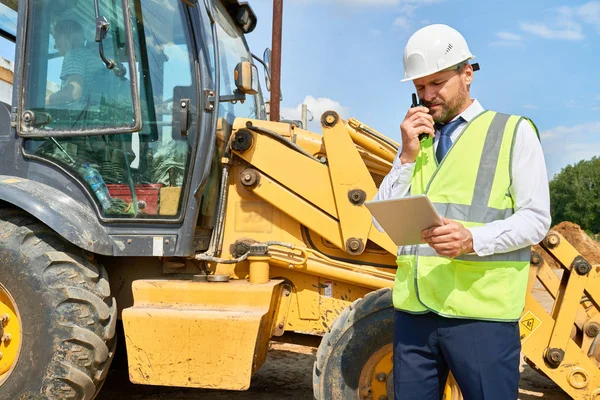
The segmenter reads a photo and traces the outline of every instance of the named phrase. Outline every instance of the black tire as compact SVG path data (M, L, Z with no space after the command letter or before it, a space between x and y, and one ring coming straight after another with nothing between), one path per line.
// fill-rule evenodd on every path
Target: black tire
M382 348L392 343L393 339L394 315L391 291L388 287L368 294L363 298L357 300L342 312L332 325L328 333L324 336L317 352L317 357L313 370L313 387L315 399L319 400L356 399L363 398L359 390L359 380L362 369L370 358Z
M111 297L106 269L90 262L83 251L65 241L49 228L34 218L19 210L0 208L0 282L11 296L18 312L21 329L21 343L18 357L11 370L0 384L0 399L65 399L88 400L94 398L106 377L115 350L116 301Z

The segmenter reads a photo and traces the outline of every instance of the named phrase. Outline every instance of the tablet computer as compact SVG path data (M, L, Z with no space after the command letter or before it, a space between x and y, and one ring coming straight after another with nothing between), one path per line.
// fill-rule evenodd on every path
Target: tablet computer
M399 246L421 244L421 231L437 226L443 225L442 219L436 211L426 195L418 195L394 199L369 201L365 205L390 238Z

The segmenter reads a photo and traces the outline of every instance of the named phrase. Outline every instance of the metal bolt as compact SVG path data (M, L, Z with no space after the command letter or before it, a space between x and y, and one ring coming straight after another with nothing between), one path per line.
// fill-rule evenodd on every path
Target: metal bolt
M535 265L539 265L542 261L542 258L540 254L536 252L532 252L531 255L531 261L530 259L531 264Z
M129 238L127 241L127 244L131 244L132 242L131 238L130 240Z
M181 106L182 108L186 108L187 106L186 102L181 102Z
M376 379L380 382L382 382L386 380L387 376L385 373L379 373L378 375L377 373Z
M165 241L165 244L169 244L169 240L167 238Z
M585 334L590 337L596 337L600 332L600 326L598 323L592 322L585 326Z
M2 322L6 324L10 321L10 317L9 314L5 314L1 316L0 317L0 322Z
M552 248L556 247L560 242L560 239L558 235L554 232L550 232L546 237L544 241L547 247Z
M247 187L253 187L257 186L260 181L260 177L257 172L258 171L251 169L249 169L242 172L241 179L242 184Z
M546 357L548 363L551 368L557 368L562 362L564 358L564 352L562 349L558 348L553 348L548 350Z
M6 334L2 336L1 341L7 343L5 342L10 342L12 339L12 335L10 334Z
M34 117L34 116L33 112L29 111L27 111L23 113L22 118L25 123L29 123L33 121Z
M281 321L278 325L279 330L280 329L283 329L284 327L284 325Z
M335 122L335 117L333 115L329 115L326 117L326 121L331 124L334 122Z
M352 240L349 244L350 249L354 251L356 251L358 250L360 246L358 241L354 240Z
M586 275L591 271L592 267L583 257L579 255L573 261L571 265L571 267L577 274L582 275Z

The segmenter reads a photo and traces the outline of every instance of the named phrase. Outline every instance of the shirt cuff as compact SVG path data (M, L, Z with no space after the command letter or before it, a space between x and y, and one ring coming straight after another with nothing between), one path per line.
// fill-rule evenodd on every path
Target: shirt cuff
M490 255L494 254L494 246L496 235L489 229L484 226L468 228L467 229L471 232L473 240L473 248L476 254L481 257Z
M415 162L411 163L408 163L402 164L397 178L396 181L397 184L410 184L412 181L412 179L415 167Z

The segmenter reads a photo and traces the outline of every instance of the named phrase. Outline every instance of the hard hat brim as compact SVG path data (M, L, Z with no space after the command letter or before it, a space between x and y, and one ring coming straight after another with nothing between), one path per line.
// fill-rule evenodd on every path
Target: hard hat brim
M453 68L453 67L465 62L465 61L469 61L475 58L475 57L476 56L472 55L470 57L460 62L455 64L452 66L433 72L428 72L420 74L418 74L414 76L402 79L401 80L400 82L405 82L410 81L424 77L435 74L436 73L441 72L445 70Z

